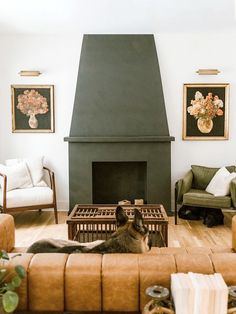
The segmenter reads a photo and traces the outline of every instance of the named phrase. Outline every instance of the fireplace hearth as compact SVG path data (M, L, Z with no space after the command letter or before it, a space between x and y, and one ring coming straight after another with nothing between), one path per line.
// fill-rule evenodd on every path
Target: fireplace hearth
M70 210L78 203L116 203L120 200L125 199L132 200L142 198L146 203L163 204L168 213L171 209L171 143L174 139L169 134L159 67L153 35L85 35L83 41L71 127L70 136L64 139L69 142L69 180Z

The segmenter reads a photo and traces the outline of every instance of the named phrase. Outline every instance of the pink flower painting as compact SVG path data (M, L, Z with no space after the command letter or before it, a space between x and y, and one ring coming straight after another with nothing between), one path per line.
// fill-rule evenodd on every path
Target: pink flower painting
M32 128L37 128L38 126L38 121L36 117L35 116L39 114L46 114L49 110L47 102L47 99L43 96L37 91L33 89L29 90L28 89L23 92L23 94L18 95L18 103L16 107L18 109L25 115L30 117L29 120L29 126Z

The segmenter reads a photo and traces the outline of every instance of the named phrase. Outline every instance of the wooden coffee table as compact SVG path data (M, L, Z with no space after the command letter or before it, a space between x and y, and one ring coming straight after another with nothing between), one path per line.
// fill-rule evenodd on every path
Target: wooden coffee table
M100 239L107 240L116 229L115 210L118 205L112 204L76 204L69 216L66 222L68 225L68 238L71 240L76 240L80 242L89 242ZM145 224L148 228L152 241L152 246L160 246L161 241L163 246L168 246L168 218L165 210L163 206L159 204L145 204L143 205L121 205L130 219L132 219L134 214L133 213L134 208L138 208L142 214Z

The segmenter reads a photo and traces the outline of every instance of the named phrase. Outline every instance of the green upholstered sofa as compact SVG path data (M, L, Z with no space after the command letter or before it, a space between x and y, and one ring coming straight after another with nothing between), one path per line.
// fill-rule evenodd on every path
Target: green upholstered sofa
M231 181L230 186L230 191L229 195L223 196L215 196L205 191L206 187L219 169L220 168L213 168L195 165L192 165L190 170L186 173L184 177L176 182L175 187L175 224L177 224L178 205L184 205L201 207L212 208L219 208L223 209L228 208L236 208L236 178ZM229 166L225 168L230 172L236 172L236 166Z

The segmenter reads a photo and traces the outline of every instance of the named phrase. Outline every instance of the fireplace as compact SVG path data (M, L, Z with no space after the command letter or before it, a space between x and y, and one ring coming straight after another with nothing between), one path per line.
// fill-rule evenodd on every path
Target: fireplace
M128 199L132 201L137 198L143 198L146 203L162 203L169 213L171 209L171 190L170 186L171 178L171 143L174 139L169 134L160 74L154 39L152 35L85 35L83 41L71 127L70 136L64 139L69 142L69 181L70 211L78 203L116 203L122 199Z
M122 142L122 139L116 142L112 142L101 138L99 142L79 142L77 138L77 142L70 142L69 148L70 168L69 166L70 189L70 198L71 210L76 203L86 204L95 203L93 194L94 190L93 175L94 166L102 162L103 166L106 162L114 167L117 166L117 171L124 162L123 173L130 162L144 165L140 168L146 168L146 174L141 174L144 180L143 185L145 185L145 193L144 197L140 197L140 193L131 197L130 183L125 183L123 187L127 192L122 195L121 199L125 199L144 198L147 203L151 204L160 203L164 205L167 210L170 209L170 143L152 139L145 139L137 141ZM107 181L106 172L109 170L104 170L102 165L98 171L101 180ZM106 186L106 193L108 198L115 193L112 189L115 186ZM107 203L105 198L101 203Z

